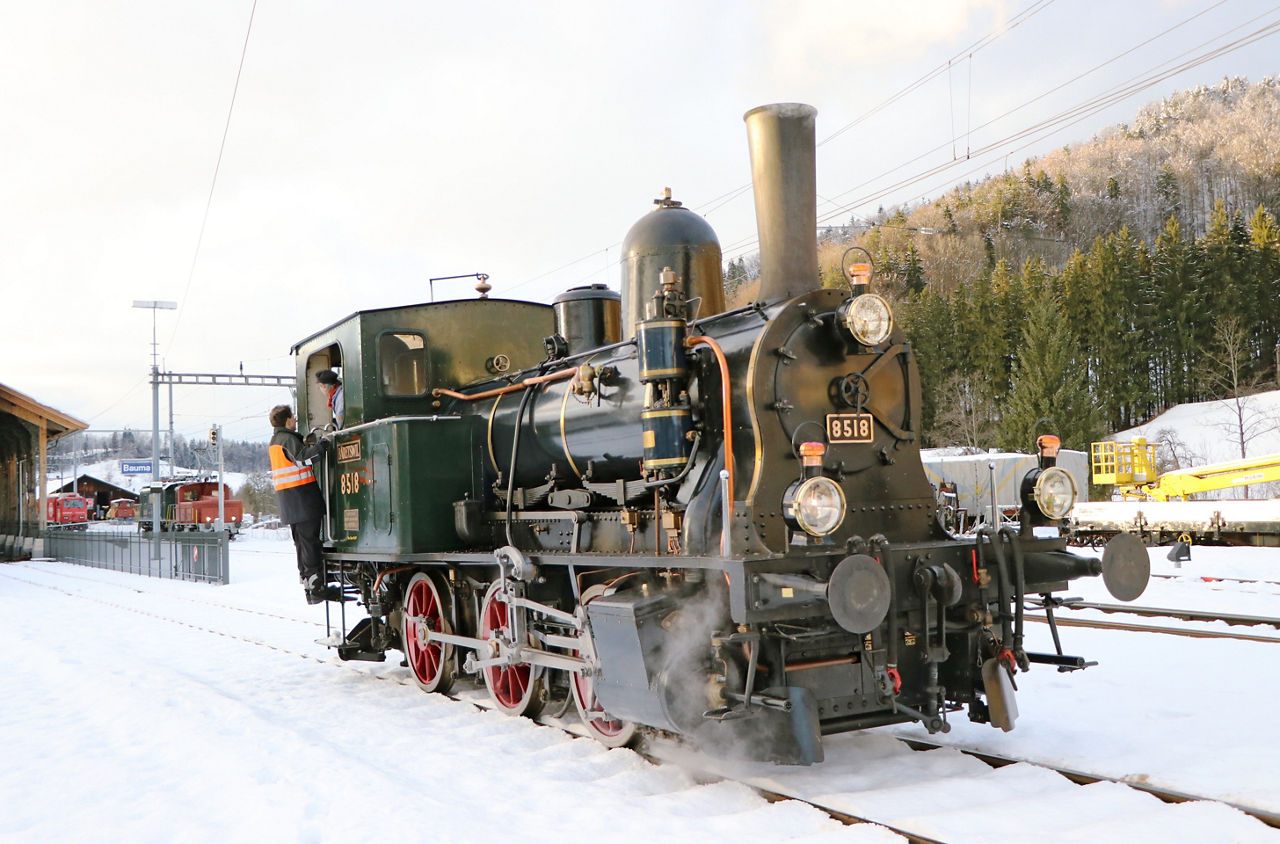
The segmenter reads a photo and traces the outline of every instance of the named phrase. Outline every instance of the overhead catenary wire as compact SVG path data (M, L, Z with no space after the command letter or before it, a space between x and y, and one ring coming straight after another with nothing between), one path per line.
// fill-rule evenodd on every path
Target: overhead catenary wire
M948 70L948 63L969 58L969 78L967 82L966 150L963 158L956 156L944 165L934 166L857 199L840 203L830 200L836 209L820 218L820 222L827 222L855 207L882 199L897 191L926 180L952 167L962 167L1002 146L1029 139L1006 154L1024 150L1049 134L1076 123L1121 100L1170 77L1271 35L1273 31L1266 27L1151 77L1139 77L1096 95L1051 118L1034 123L997 141L972 149L972 134L986 128L1186 26L1224 4L1227 0L1218 0L1175 24L978 126L972 126L972 55L1048 6L1051 1L1033 4L1014 17L1007 26L986 35L822 140L817 146L824 145ZM749 182L693 207L708 216L746 193L752 188ZM835 195L836 200L864 188L882 178L912 165L945 147L945 143ZM722 251L726 260L745 256L759 243L754 234L725 245ZM1224 37L1271 13L1264 12L1149 70L1159 69L1197 49ZM591 257L585 256L576 261L522 282L517 287L552 275ZM965 171L972 174L991 165L989 160ZM598 276L598 270L580 278L576 283ZM947 188L946 182L923 193Z
M923 75L842 126L817 143L818 148L824 146L849 130L864 122L950 70L951 64L967 57L971 61L973 54L994 42L1050 5L1055 0L1039 0L1016 15L1006 24L998 27ZM708 214L749 190L752 186L749 182L698 206L701 213Z
M985 160L960 175L967 175L988 168L993 160L1028 148L1054 132L1079 122L1106 108L1171 77L1280 32L1280 21L1273 21L1229 42L1200 53L1171 67L1171 63L1226 37L1280 9L1279 5L1154 66L1143 75L1134 76L1067 109L974 150L964 159L947 161L845 202L834 211L819 218L818 223L828 222L856 207L883 199L898 191L992 153L996 158ZM1050 94L1179 28L1225 2L1221 1L1079 75L977 127L973 131L985 128ZM837 195L843 197L944 149L944 142L902 164L885 171ZM724 247L725 257L745 255L759 242L751 236ZM952 172L948 180L930 188L925 193L943 189L960 177ZM1028 142L1007 150L1003 148L1023 140Z
M1211 6L1152 37L1134 46L1050 89L1007 110L1001 114L973 128L970 132L985 129L1056 92L1083 79L1118 60L1190 23L1202 15L1227 1L1220 0ZM913 164L945 148L944 144L940 144L903 163L836 195L837 198L844 196L881 178ZM1266 12L1196 46L1193 50L1220 39L1270 13ZM1157 69L1187 54L1189 50L1157 65L1152 69ZM1133 81L1136 77L1130 78L1109 90L1113 92ZM1078 109L1087 105L1091 100L1073 107ZM1107 91L1091 99L1108 95ZM1189 69L1191 65L1177 70ZM1034 125L1023 132L1034 129ZM1004 142L998 140L995 144ZM1130 93L1136 93L1138 89Z
M891 105L948 70L953 57L867 111L858 118L842 127L817 144L819 147L833 140L859 123ZM1010 23L988 34L956 55L957 57L971 59L973 54L994 41L1051 4L1054 0L1039 0L1013 18ZM694 208L704 215L709 215L740 197L752 189L751 183L747 182ZM727 258L731 250L754 246L758 241L753 237L746 243L739 242L723 249L724 254ZM560 271L554 270L521 282L507 289L514 289ZM591 273L572 282L571 287L595 277L597 273ZM571 266L586 260L588 255L564 266ZM827 199L828 203L835 204L834 200ZM623 263L620 258L614 266Z
M1052 4L1053 0L1038 0L1030 6L1010 19L1008 23L994 30L960 51L924 75L887 98L880 103L839 128L822 140L816 146L821 147L912 93L929 82L948 72L952 62L968 57L993 43Z
M1280 32L1280 21L1275 21L1235 41L1209 51L1174 67L1143 77L1131 78L1125 82L1068 109L979 148L973 154L979 156L997 152L1001 155L1007 154L1001 148L1013 143L1030 138L1030 142L1009 151L1015 152L1026 148L1051 133L1076 123L1102 110L1179 73L1197 66L1229 52ZM818 220L823 222L860 205L866 204L952 168L958 163L949 161L844 204L840 209ZM1202 47L1221 36L1198 45Z
M211 182L183 294L179 299L179 306L170 337L166 346L166 354L172 347L186 309L186 301L192 285L211 209L229 133L230 127L248 48L257 4L257 0L253 0L231 97L227 112Z
M110 405L97 413L90 416L88 422L92 422L100 418L122 404L134 394L139 387L150 381L150 376L148 375L140 378L136 381Z
M1015 15L1007 22L988 33L940 65L870 109L851 122L841 127L817 144L822 146L936 78L941 73L947 70L950 62L962 58L972 58L973 54L1004 36L1021 24L1052 4L1055 0L1035 0L1030 6ZM751 183L747 182L722 194L692 207L704 216L709 215L740 197L751 189ZM602 250L597 250L556 268L511 285L506 289L514 290L558 273L598 255ZM618 247L621 243L615 243L603 251L607 252ZM594 273L577 280L576 284L593 277ZM621 264L620 260L613 265Z

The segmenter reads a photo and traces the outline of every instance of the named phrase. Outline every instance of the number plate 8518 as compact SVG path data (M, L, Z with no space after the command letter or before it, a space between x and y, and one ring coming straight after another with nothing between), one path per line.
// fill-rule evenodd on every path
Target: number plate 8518
M873 441L874 426L872 414L866 413L833 413L826 416L826 427L828 442L833 443L869 443Z

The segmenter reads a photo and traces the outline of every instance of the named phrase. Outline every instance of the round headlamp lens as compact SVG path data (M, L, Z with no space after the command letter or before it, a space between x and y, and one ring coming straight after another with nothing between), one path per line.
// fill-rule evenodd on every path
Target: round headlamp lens
M1045 469L1036 479L1033 493L1037 506L1046 517L1057 520L1066 517L1076 502L1077 492L1074 480L1066 470L1056 466Z
M889 338L893 327L893 316L889 305L885 299L875 293L864 293L842 304L841 310L846 328L860 344L876 347Z
M784 504L785 513L803 530L813 536L825 536L833 532L843 521L846 508L844 495L839 485L822 475L800 481L793 485Z

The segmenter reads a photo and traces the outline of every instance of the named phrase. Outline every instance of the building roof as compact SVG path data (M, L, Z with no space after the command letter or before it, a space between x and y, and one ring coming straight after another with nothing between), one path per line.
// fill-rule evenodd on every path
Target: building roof
M67 434L85 430L89 427L88 423L43 404L26 395L0 383L0 413L11 414L26 422L38 426L43 422L51 440L55 440Z
M88 482L102 489L109 490L113 499L124 497L134 499L138 498L138 493L130 488L87 474L83 473L72 479L60 478L56 480L51 478L49 485L50 494L61 492L71 492L78 488L82 489L84 485ZM58 483L59 479L63 483Z

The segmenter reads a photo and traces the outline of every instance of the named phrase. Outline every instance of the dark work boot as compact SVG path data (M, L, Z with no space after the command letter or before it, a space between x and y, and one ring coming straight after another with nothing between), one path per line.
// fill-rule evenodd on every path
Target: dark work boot
M308 604L316 604L326 601L341 601L343 597L341 591L337 586L325 584L318 573L308 576L305 585L306 600Z

